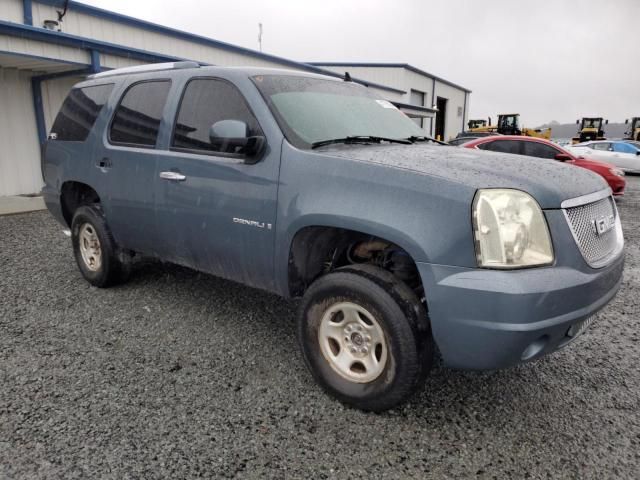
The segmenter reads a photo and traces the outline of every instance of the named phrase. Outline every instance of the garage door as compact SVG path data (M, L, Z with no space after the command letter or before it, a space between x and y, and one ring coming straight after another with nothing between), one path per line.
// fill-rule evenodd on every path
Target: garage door
M0 68L0 196L38 193L43 186L40 163L40 154L32 96L31 92L30 73L9 68Z

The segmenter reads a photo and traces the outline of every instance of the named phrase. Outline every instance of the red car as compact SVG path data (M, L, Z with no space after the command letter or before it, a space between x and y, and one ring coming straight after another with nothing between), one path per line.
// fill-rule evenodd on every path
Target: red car
M623 171L612 165L603 162L575 156L551 141L539 138L522 136L504 136L497 136L478 138L463 144L462 147L469 148L524 155L541 158L553 159L587 169L599 174L607 181L615 196L623 196L626 183Z

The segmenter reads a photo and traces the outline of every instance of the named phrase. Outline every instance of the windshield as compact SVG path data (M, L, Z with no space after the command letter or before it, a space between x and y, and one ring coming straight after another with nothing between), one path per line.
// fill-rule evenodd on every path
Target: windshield
M359 136L369 136L396 139L404 139L415 136L422 136L426 133L391 103L377 96L364 86L355 83L300 76L274 75L261 75L253 77L253 81L267 102L289 142L299 148L310 148L313 143L334 139Z

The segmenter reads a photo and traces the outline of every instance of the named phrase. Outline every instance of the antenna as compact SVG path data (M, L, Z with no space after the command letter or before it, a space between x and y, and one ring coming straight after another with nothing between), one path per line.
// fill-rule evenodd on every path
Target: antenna
M262 41L263 27L262 23L260 23L258 24L259 30L258 38L259 48L260 52L262 52Z

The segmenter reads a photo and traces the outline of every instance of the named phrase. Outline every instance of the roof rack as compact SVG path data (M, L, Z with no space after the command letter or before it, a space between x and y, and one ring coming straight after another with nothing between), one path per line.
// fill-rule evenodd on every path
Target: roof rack
M195 68L201 67L199 63L192 61L180 61L174 62L149 64L115 69L102 72L90 75L87 79L92 79L108 77L118 75L123 75L168 70Z

